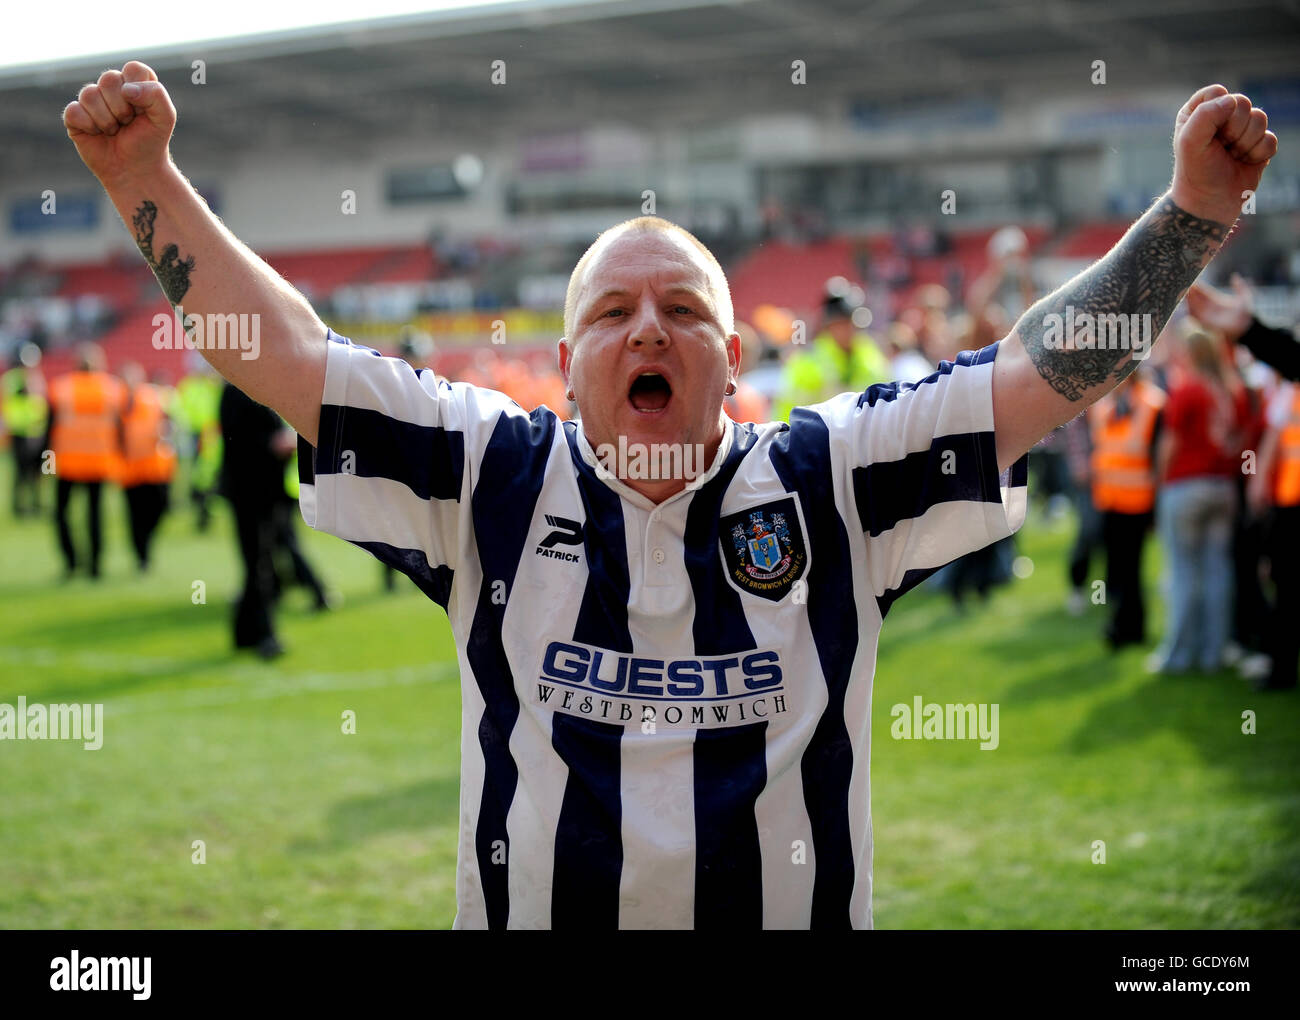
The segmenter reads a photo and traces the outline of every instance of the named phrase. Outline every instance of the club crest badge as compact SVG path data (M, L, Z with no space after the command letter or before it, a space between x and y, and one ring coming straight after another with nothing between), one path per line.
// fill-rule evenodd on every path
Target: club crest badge
M725 566L731 581L743 591L774 601L780 601L808 568L808 554L799 510L794 496L784 498L724 516L720 519L720 538Z

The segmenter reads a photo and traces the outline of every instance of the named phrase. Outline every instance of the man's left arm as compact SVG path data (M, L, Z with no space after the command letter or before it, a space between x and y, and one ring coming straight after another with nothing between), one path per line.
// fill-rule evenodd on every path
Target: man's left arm
M1240 210L1243 192L1257 189L1264 168L1277 150L1277 137L1267 129L1267 117L1242 94L1230 94L1222 84L1201 88L1179 111L1174 132L1175 169L1171 187L1101 260L1028 309L999 347L994 366L993 405L999 470L1005 470L1049 431L1068 420L1116 386L1140 364L1133 349L1107 349L1097 344L1075 347L1074 338L1093 330L1098 316L1141 316L1148 344L1158 336L1182 297L1228 236Z

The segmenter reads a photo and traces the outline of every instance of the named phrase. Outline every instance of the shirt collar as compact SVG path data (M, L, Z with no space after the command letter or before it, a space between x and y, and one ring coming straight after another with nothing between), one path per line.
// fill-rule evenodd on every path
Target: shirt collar
M717 452L707 471L693 480L689 481L682 491L657 504L604 470L586 436L581 420L576 420L577 443L580 454L585 462L592 467L598 479L629 503L646 510L653 510L688 496L711 480L721 469L733 445L735 425L730 418L726 418L722 438Z

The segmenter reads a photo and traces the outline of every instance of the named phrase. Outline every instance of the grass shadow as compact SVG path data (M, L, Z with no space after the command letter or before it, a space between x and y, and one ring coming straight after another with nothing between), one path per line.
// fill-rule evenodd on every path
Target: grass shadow
M331 851L385 833L425 830L431 827L453 825L458 822L459 802L459 779L453 775L426 780L380 793L350 797L335 802L326 816L326 831L318 838L297 840L289 846L289 852L307 854Z

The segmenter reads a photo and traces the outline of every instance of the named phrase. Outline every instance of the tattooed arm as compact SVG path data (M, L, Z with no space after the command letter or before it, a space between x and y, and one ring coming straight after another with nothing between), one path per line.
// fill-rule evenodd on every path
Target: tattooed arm
M1215 84L1198 91L1179 112L1174 135L1175 168L1173 185L1103 259L1030 308L1000 346L994 366L993 403L999 468L1004 470L1053 428L1070 420L1136 369L1190 286L1222 245L1237 217L1244 190L1257 188L1264 166L1276 151L1277 141L1262 110L1253 109L1248 99Z
M95 84L87 85L64 111L64 123L84 162L100 180L172 306L181 306L185 315L257 315L259 344L254 348L200 349L203 355L222 376L257 401L274 409L314 446L325 373L326 330L305 298L237 239L212 212L169 158L168 143L177 116L170 99L151 68L132 60L120 71L106 71Z

